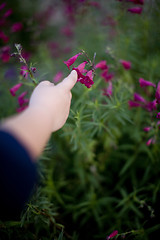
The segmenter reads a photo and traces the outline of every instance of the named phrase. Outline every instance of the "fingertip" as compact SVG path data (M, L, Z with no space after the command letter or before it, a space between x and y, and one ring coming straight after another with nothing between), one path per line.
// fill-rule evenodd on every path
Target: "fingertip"
M39 85L50 85L51 83L51 82L47 80L42 80L44 81L41 81Z
M71 75L75 81L75 83L76 83L78 76L77 71L76 70L72 70L71 73Z
M77 71L76 70L72 70L70 74L68 76L66 81L67 81L69 89L71 90L73 88L77 81L78 75L77 76Z
M71 90L73 88L77 81L78 76L76 71L74 70L72 70L70 74L59 84L58 85L62 87L62 86L68 90Z

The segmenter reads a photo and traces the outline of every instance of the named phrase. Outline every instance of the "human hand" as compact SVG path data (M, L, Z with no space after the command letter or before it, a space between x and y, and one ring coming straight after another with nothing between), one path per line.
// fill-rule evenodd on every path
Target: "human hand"
M36 110L36 109L41 111L42 113L42 117L43 119L43 114L52 120L52 130L53 132L61 128L65 123L68 117L70 108L71 100L72 97L71 90L75 84L77 80L77 73L74 69L68 77L67 77L60 83L56 85L48 81L44 81L39 84L34 90L31 96L29 104L29 107Z

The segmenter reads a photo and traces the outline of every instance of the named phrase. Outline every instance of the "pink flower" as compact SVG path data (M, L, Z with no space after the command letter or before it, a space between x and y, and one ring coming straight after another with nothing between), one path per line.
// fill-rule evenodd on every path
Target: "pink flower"
M68 69L70 69L70 67L76 60L81 54L82 53L79 53L75 55L66 61L63 62L67 65Z
M146 143L147 147L148 146L155 143L155 139L154 138L150 138Z
M13 12L12 9L10 9L6 11L4 15L5 18L9 17Z
M143 9L140 7L132 7L134 8L129 8L128 11L134 14L141 14L141 13Z
M158 86L157 87L155 96L156 100L157 103L160 104L160 82L158 82Z
M18 98L18 102L20 107L24 106L24 104L29 102L29 99L24 99L24 98L27 93L26 91L22 93L21 94Z
M103 91L103 95L105 95L109 97L112 96L112 82L109 82L108 84L108 88L104 89Z
M3 17L1 20L0 18L0 26L4 26L6 21L5 20Z
M12 96L13 96L17 95L15 94L22 85L22 83L19 83L17 84L10 89L10 92Z
M130 108L136 107L140 107L141 105L141 104L132 100L130 100L129 99L128 104Z
M146 101L142 96L137 93L134 93L134 101L139 102L147 103L146 102Z
M32 67L30 68L33 73L35 73L37 69L34 67Z
M27 61L30 59L31 55L31 53L29 52L23 51L22 53L22 57Z
M156 118L160 119L160 112L158 112Z
M3 62L8 62L10 58L10 47L8 46L4 46L1 50L0 58L1 58Z
M129 70L131 67L131 62L129 61L124 60L120 60L120 62L124 68L124 69Z
M117 230L113 231L109 236L108 235L106 239L108 240L114 237L118 234L118 231Z
M85 76L82 74L88 71L84 69L87 62L85 61L79 65L78 66L77 68L72 68L72 70L76 70L78 75L78 77L77 81L80 81L82 77L84 80Z
M149 126L148 127L144 127L143 130L146 132L148 132L153 128Z
M79 81L83 84L88 88L89 88L94 84L93 79L92 70L91 70L87 72L86 76L85 77L84 75L82 79L81 77Z
M5 1L4 4L3 2L0 6L0 10L2 10L6 5Z
M141 78L139 79L140 87L152 86L155 87L157 86L153 83L149 81L143 80L145 79Z
M144 4L144 0L126 0L129 2L133 2L135 4L139 4L143 5Z
M9 37L5 35L6 34L2 31L0 31L0 39L2 39L4 43L7 43L9 41Z
M114 73L107 73L105 77L105 79L107 82L111 80L112 80L113 76L114 78Z
M11 28L11 31L14 32L18 32L22 30L23 26L21 22L16 22L18 23L14 23Z
M63 76L63 72L61 71L57 72L57 73L53 78L53 82L56 83L62 80Z
M27 108L28 108L27 104L26 106L18 107L20 108L16 109L17 113L19 113L23 111Z
M21 74L24 78L28 79L27 78L29 74L27 66L21 66L21 67L20 76Z
M86 61L82 62L82 63L78 65L77 69L83 74L84 73L88 71L85 69L85 65L87 64L87 61Z
M96 64L95 68L100 68L102 70L108 69L108 67L106 63L106 60L104 60L100 61L100 62Z
M157 103L156 100L151 101L153 102L148 102L145 106L146 109L151 112L152 111L157 109L157 105L156 107Z
M114 77L114 73L108 73L108 69L104 70L101 74L101 77L104 78L105 81L108 82Z

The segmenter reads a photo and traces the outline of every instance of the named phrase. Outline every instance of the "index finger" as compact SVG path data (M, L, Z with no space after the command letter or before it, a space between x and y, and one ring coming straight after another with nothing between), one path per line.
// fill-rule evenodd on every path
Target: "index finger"
M77 73L74 69L62 82L57 85L57 87L61 87L65 89L70 91L74 86L76 84L78 75L77 74Z

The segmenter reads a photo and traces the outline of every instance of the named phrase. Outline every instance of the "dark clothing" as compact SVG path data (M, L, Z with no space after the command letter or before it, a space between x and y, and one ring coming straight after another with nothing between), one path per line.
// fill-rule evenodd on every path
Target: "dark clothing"
M34 185L36 181L36 167L29 154L21 143L11 134L4 131L0 131L0 219L5 220L18 217L23 209L32 192Z

